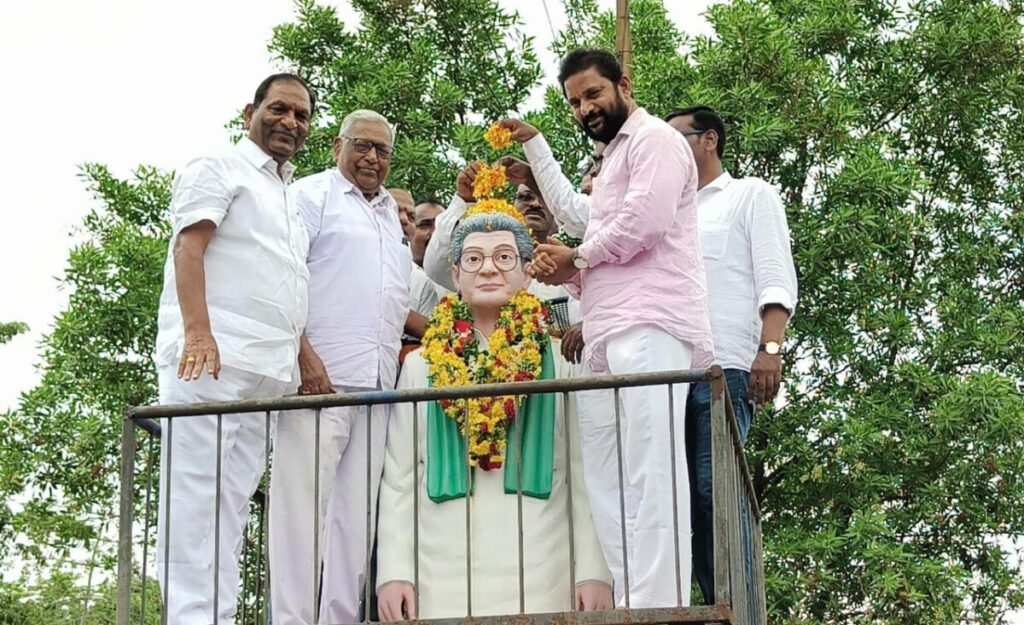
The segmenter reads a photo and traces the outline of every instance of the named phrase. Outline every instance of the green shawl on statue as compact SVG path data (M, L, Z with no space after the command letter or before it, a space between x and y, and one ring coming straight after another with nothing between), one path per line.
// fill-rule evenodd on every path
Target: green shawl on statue
M551 494L552 483L556 394L547 393L527 396L509 430L504 467L504 489L507 494L516 494L519 490L519 449L516 442L522 428L522 491L525 496L546 500ZM434 401L428 404L426 469L427 473L427 492L430 499L438 503L466 496L467 490L472 493L472 484L467 488L467 478L472 481L472 471L467 476L467 445L465 437L460 433L458 424L446 415L438 403ZM539 379L554 379L554 362L549 341L542 355L542 371Z

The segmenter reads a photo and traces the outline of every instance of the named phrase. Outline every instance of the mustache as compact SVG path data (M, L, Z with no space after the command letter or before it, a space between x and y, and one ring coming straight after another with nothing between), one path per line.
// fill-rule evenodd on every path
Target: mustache
M584 117L583 122L585 125L589 125L591 121L604 116L603 112L595 111Z
M285 134L297 139L301 136L297 129L293 130L285 127L275 127L271 127L271 132L279 134Z

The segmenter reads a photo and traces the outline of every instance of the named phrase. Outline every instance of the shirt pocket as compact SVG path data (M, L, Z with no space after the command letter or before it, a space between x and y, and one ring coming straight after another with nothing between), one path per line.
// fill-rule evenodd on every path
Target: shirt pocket
M700 224L700 240L703 257L707 259L719 259L725 256L727 250L730 227L726 224L716 223Z

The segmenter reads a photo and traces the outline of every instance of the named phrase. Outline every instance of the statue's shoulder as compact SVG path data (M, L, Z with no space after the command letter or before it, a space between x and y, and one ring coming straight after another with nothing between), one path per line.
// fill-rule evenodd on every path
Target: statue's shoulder
M397 387L400 389L415 388L422 388L427 386L428 364L423 356L423 348L421 347L407 353L402 363Z

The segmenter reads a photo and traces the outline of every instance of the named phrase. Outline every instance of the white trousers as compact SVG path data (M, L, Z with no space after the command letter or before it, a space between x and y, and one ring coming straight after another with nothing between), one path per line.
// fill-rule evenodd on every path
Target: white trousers
M320 418L319 459L315 456L316 411L299 411L281 414L277 426L271 484L269 540L273 625L314 625L314 605L319 595L319 623L353 623L357 621L358 607L365 580L368 511L370 516L370 543L375 529L377 496L382 470L390 406L374 406L368 421L366 407L323 408ZM316 556L314 549L314 518L319 535ZM370 506L367 510L367 482L370 486ZM314 504L316 486L319 500ZM319 484L313 478L319 472Z
M667 386L623 388L619 395L622 458L624 519L620 511L618 461L614 407L613 400L609 397L606 409L586 408L580 411L581 444L592 512L601 544L616 585L616 602L624 607L624 581L623 552L627 563L630 606L636 608L674 607L680 597L684 606L690 603L691 565L691 542L689 488L684 439L684 418L688 384L673 385L671 394L674 410L675 492L673 497L672 454L670 428L669 390ZM656 327L642 326L611 337L606 346L606 356L611 375L686 369L690 368L692 349L687 345ZM622 543L622 522L626 523L626 549Z
M623 595L623 560L621 547L612 550L610 539L621 534L615 427L613 390L607 389L575 392L576 410L579 426L583 474L589 497L592 518L601 543L606 562L613 575L613 588L617 602ZM585 361L576 367L576 373L580 376L595 375Z
M243 535L249 516L249 502L264 470L266 442L270 436L265 413L223 415L221 423L220 535L215 526L215 510L218 487L216 481L217 417L213 415L162 419L162 433L157 556L158 579L168 598L164 610L170 625L234 624L239 588L239 561ZM170 404L280 397L286 390L288 383L228 367L222 367L219 381L204 373L199 380L186 382L177 379L177 365L158 368L160 404ZM219 588L217 618L213 616L215 587ZM214 570L215 550L219 543L219 570Z

